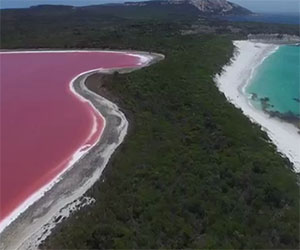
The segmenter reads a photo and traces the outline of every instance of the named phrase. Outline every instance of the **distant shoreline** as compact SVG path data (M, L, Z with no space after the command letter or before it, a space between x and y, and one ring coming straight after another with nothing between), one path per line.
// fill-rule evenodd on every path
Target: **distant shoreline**
M217 19L229 21L234 22L251 22L260 23L279 24L294 25L298 25L300 24L299 13L288 12L286 13L271 13L259 12L261 13L256 13L251 15L245 16L246 15L226 16L218 16L216 17Z
M249 82L252 76L254 71L264 60L278 49L278 45L259 43L248 41L235 41L234 44L236 48L235 54L230 65L224 66L222 74L216 76L215 80L220 91L224 93L228 101L229 101L242 110L245 115L249 117L252 121L261 125L262 130L266 131L271 140L277 147L278 151L286 156L294 165L294 169L296 172L300 172L300 152L299 148L300 144L300 136L298 133L298 129L292 124L282 121L277 118L272 118L266 113L253 107L251 104L249 99L245 93L245 88Z
M23 1L13 2L9 0L5 2L7 3L2 3L3 6L0 5L0 10L22 9L26 9L42 5L62 6L73 7L83 7L96 5L117 4L121 4L125 2L127 1L117 0L108 0L101 2L100 2L96 0L80 0L75 1L53 0L48 2L43 0L36 0L28 2L27 1Z

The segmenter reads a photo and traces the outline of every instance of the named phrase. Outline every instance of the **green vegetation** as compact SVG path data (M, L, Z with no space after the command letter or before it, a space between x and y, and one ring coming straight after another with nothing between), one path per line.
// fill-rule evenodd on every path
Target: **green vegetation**
M163 37L187 33L191 31L195 34L201 35L214 34L229 34L234 38L245 38L247 34L266 33L278 33L299 34L299 27L294 25L251 23L232 23L225 21L204 17L200 17L196 9L189 5L174 5L164 6L154 4L142 7L134 6L99 6L75 8L68 6L43 6L26 9L7 10L1 11L1 27L0 31L1 37L1 48L9 49L22 48L114 48L124 48L128 49L133 48L143 49L154 42L152 36L160 37L153 48L160 51L159 40Z
M299 245L299 192L296 175L291 169L291 163L278 154L274 146L268 142L267 135L254 125L219 92L213 81L213 77L231 57L233 51L232 38L245 36L244 31L233 33L227 30L221 35L198 33L193 35L181 35L181 30L189 29L195 22L205 24L208 20L178 19L173 20L161 18L154 20L115 17L77 16L67 19L63 13L59 27L52 24L53 18L58 16L56 9L37 24L37 14L26 15L20 22L18 13L3 14L2 18L7 22L9 16L10 23L5 26L2 47L91 47L130 48L164 53L167 59L155 65L126 75L115 74L105 79L107 87L118 99L119 104L130 119L131 131L107 167L101 180L87 193L97 199L95 204L78 212L58 226L52 236L41 246L46 249L177 248L217 248L296 249ZM26 26L30 18L32 26Z

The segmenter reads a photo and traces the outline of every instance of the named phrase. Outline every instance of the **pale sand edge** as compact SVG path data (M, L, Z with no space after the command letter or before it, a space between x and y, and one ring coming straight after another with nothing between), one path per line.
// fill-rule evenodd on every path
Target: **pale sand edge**
M88 101L97 112L103 117L105 122L109 118L111 124L115 125L113 132L105 126L100 141L97 141L96 146L92 147L82 155L76 158L77 162L72 166L66 169L42 190L39 195L34 197L37 200L31 201L14 221L4 229L0 236L1 241L0 246L1 249L24 249L28 248L32 249L37 248L41 241L51 233L51 229L56 225L55 219L61 215L65 217L70 215L74 208L74 203L77 209L81 202L83 206L90 203L91 199L85 197L79 200L90 187L100 178L101 174L114 151L123 141L127 133L128 123L124 115L115 104L87 89L84 84L87 77L95 73L112 73L116 71L123 73L127 73L150 65L163 59L163 55L154 53L130 51L121 51L121 53L126 53L132 56L136 56L140 58L140 64L132 68L97 69L82 73L73 79L70 85L71 90L81 99ZM86 158L90 164L95 162L97 157L101 163L88 178L82 178L85 180L80 180L81 185L71 192L62 187L65 192L59 193L60 196L65 195L65 197L58 199L54 199L57 194L53 189L60 189L68 179L68 176L74 176L74 170L84 164ZM93 148L99 148L98 152L93 152ZM73 177L68 180L74 180ZM103 111L106 114L102 115ZM45 51L38 51L42 53Z
M224 93L228 101L235 105L236 107L241 109L245 115L249 117L251 121L260 125L262 129L267 133L272 142L276 145L278 152L284 155L293 163L295 172L300 172L300 136L298 133L298 129L293 125L282 121L277 118L271 118L268 114L253 107L250 102L249 96L246 95L245 88L250 81L256 68L269 56L278 49L278 45L270 44L257 43L249 41L234 41L235 49L235 54L230 64L224 66L221 74L215 76L215 81L220 91Z

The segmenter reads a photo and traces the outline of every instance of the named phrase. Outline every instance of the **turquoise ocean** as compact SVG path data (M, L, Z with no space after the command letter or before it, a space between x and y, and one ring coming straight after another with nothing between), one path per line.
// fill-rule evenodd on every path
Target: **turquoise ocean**
M272 111L277 111L283 114L289 112L296 116L300 116L300 46L287 45L283 45L274 53L264 60L264 61L256 70L252 79L245 90L247 94L253 95L254 93L258 97L251 100L251 101L254 106L259 109L263 108L260 98L268 98L267 101L270 104L267 110Z

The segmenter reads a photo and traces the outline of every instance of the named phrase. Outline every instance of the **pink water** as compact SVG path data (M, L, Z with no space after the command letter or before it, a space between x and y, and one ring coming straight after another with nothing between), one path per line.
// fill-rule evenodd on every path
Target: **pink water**
M94 144L103 131L104 120L88 103L81 100L70 91L69 84L74 77L83 72L99 68L106 68L136 66L139 62L139 58L121 53L85 52L76 52L50 53L41 52L37 53L0 53L1 85L1 161L0 170L1 170L0 222L9 215L31 195L53 179L67 166L73 155L79 148ZM97 130L93 131L95 120L97 124Z

